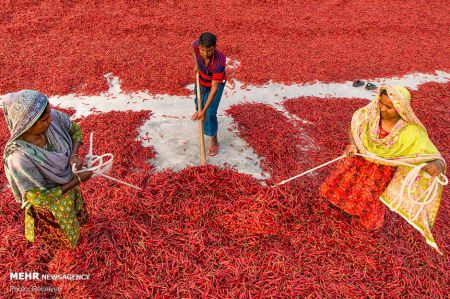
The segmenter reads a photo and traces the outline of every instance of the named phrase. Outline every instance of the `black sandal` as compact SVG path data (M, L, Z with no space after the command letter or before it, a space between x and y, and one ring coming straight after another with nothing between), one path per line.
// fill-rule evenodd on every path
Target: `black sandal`
M364 85L365 83L365 82L361 80L357 80L353 82L352 86L355 87L359 87Z
M365 89L368 90L373 90L377 88L378 87L374 84L369 82L369 83L366 84Z

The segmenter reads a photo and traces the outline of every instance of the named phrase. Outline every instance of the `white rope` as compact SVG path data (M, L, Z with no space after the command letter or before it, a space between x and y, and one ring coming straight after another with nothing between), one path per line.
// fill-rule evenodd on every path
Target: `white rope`
M428 173L424 171L424 176L429 179L428 186L419 196L415 197L413 196L414 184L419 182L417 179L420 173L427 164L426 162L419 165L415 165L384 159L376 156L360 154L358 152L356 155L367 158L377 160L381 162L385 162L405 166L413 168L408 173L405 178L398 195L391 203L390 207L393 209L397 209L403 202L404 195L406 195L411 202L420 206L416 214L412 217L412 212L413 206L410 207L408 214L413 222L415 221L427 204L434 200L439 190L439 185L443 186L448 185L448 178L442 173L435 177L431 177Z
M435 177L431 177L428 173L425 172L425 177L430 179L427 189L423 193L416 197L413 196L414 184L418 182L417 178L427 163L423 163L419 165L415 165L384 159L377 156L360 154L356 153L355 155L375 160L392 164L410 167L412 168L408 173L404 180L397 198L391 203L391 208L397 209L402 204L405 193L409 200L415 204L420 206L417 213L411 219L412 221L416 220L427 204L434 200L439 190L439 185L443 186L448 185L448 178L442 173ZM313 168L293 177L272 186L273 187L285 184L286 183L337 161L345 157L345 154L339 157ZM413 205L408 212L411 217Z
M325 163L311 169L297 175L272 186L273 187L280 185L282 185L288 182L305 175L316 170L328 165L337 161L347 156L343 155L339 157L329 161Z
M90 137L90 144L88 153L85 158L86 164L87 166L77 171L75 163L72 166L72 170L74 174L78 174L82 172L89 171L93 172L92 177L100 176L128 186L139 190L143 190L141 188L128 183L117 179L105 174L111 170L113 162L114 156L110 153L99 156L93 155L93 132L91 132Z

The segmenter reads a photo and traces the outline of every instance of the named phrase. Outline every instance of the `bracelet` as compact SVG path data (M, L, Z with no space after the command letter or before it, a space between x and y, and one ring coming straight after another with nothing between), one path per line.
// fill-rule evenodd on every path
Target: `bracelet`
M78 156L78 153L74 153L76 154L71 154L71 158L73 156Z
M357 151L358 149L358 147L352 144L348 145L349 146L355 148Z
M438 161L441 165L443 169L442 171L445 171L446 166L444 162L441 161L443 160L438 159L434 161Z

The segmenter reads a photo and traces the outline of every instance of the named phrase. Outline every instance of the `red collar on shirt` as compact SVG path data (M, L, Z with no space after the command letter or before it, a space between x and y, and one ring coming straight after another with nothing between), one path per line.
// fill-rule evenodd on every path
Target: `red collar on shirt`
M380 122L379 131L379 138L384 138L389 135L389 132L388 132L382 128L382 126Z

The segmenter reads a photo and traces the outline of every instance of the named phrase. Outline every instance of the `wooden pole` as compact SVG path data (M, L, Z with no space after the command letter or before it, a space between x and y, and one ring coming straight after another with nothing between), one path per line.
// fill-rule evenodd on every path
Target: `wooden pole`
M203 121L204 120L200 119L198 120L199 124L199 128L200 148L200 164L205 166L206 162L205 147L204 141L203 126ZM199 74L197 71L196 76L196 83L197 95L198 113L200 114L202 110L202 103L200 87L199 80Z

